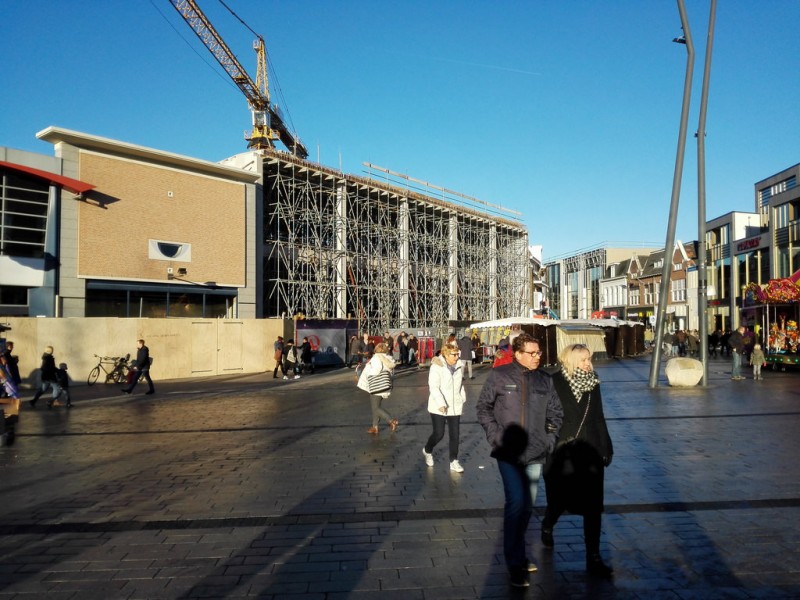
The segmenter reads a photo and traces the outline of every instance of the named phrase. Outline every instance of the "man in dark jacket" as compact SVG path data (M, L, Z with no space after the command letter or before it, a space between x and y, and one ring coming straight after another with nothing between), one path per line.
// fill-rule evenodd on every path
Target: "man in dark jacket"
M536 565L526 556L525 535L532 513L543 464L555 446L563 415L562 406L550 376L538 370L541 357L539 342L527 333L522 333L515 338L512 344L513 362L493 369L482 389L477 405L477 415L492 448L491 455L496 458L505 493L504 520L504 554L513 587L529 587L529 573L537 570Z
M728 339L728 345L732 354L732 365L731 380L743 380L744 378L741 374L741 370L742 356L744 352L744 338L745 326L739 326L730 336Z
M52 388L53 390L53 398L48 404L50 407L57 394L56 387L57 380L56 373L57 368L53 354L53 346L47 346L42 356L40 379L41 383L39 388L34 396L29 402L30 406L34 407L42 394Z
M130 394L138 383L140 376L144 377L148 384L149 388L146 394L154 394L154 386L149 373L150 365L149 349L142 338L137 341L137 353L134 368L134 375L128 387L123 388L122 392Z
M300 355L301 362L300 371L303 372L307 371L313 374L314 370L314 366L312 356L312 347L307 337L303 337L301 345L298 348Z

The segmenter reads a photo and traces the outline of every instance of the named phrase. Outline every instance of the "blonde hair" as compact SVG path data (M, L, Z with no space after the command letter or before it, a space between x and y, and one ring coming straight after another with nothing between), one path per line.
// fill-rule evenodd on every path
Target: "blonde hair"
M449 341L442 346L440 354L444 355L448 353L453 354L457 356L460 353L457 342L449 342Z
M54 350L55 349L51 346L46 346L45 348L45 352L49 354L53 354Z
M388 346L385 342L380 342L375 346L374 353L382 353L384 354L388 353Z
M756 343L754 346L754 349L761 349L762 347L760 343Z
M588 352L590 360L593 353L589 347L583 344L571 344L562 349L558 356L558 360L563 370L571 377L578 368L578 364L582 358L582 352Z

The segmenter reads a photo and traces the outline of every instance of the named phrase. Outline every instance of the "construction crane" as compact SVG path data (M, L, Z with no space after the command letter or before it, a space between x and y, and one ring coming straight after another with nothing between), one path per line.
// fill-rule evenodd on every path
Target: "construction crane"
M274 140L280 140L290 153L304 159L308 156L308 151L298 137L289 131L277 105L270 103L265 43L261 36L253 43L257 56L257 78L254 82L194 0L170 0L170 2L207 48L245 96L252 112L253 131L247 139L249 148L260 150L275 147Z

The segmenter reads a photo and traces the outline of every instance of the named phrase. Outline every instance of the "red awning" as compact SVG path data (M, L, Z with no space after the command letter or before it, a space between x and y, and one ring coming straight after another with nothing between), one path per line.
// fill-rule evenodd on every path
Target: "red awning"
M75 179L49 172L25 166L7 162L0 161L0 166L45 179L70 191L77 194L82 194L95 188L95 186Z

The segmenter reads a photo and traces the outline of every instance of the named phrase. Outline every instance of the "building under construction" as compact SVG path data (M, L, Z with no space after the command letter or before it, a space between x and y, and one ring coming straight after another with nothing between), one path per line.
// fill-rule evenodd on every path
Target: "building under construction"
M359 318L363 331L380 332L390 328L424 329L442 326L453 320L487 320L527 313L529 276L528 234L524 224L455 202L459 195L440 188L412 186L410 177L403 186L396 178L348 175L273 149L234 156L225 163L248 168L260 168L263 175L264 311L266 317L301 315L316 318ZM441 192L440 198L424 191L435 189Z

